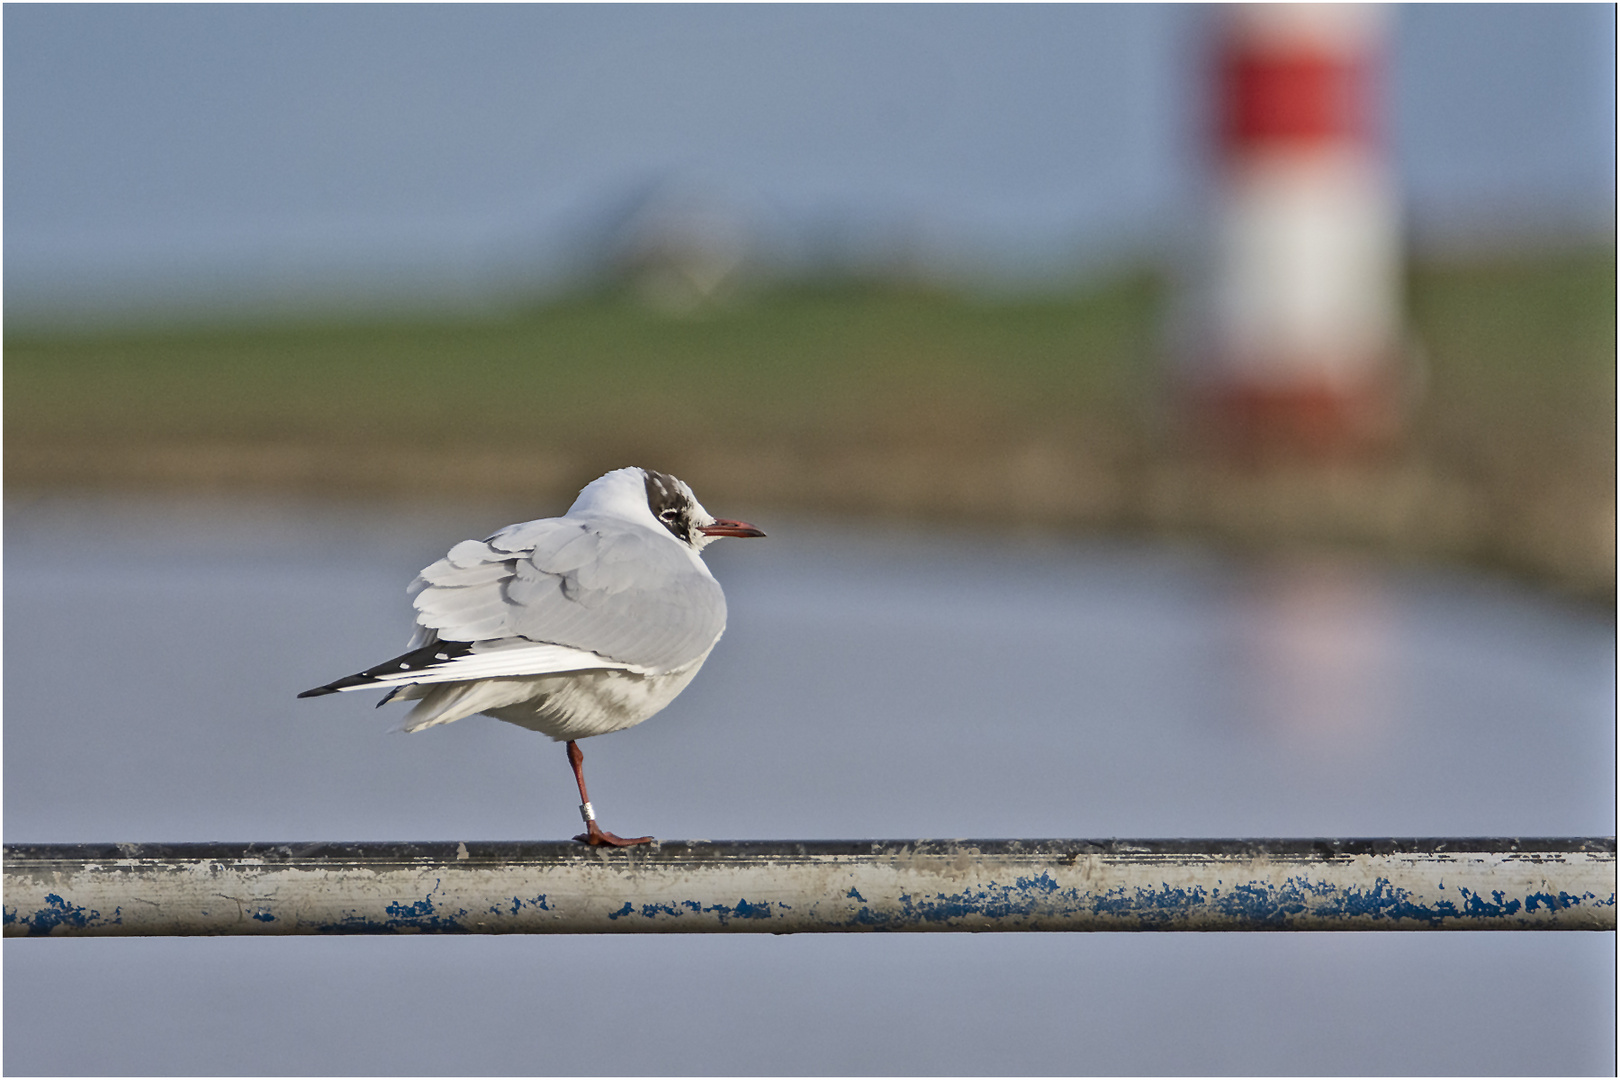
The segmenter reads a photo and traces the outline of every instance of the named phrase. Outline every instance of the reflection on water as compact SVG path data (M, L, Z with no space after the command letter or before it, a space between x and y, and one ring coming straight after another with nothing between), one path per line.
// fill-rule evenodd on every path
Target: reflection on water
M1395 682L1402 672L1396 647L1402 621L1388 582L1359 568L1320 562L1305 565L1280 564L1250 578L1231 606L1232 633L1239 646L1233 653L1238 720L1251 722L1268 737L1289 746L1295 754L1374 758L1391 736L1390 725L1401 709Z
M765 521L771 540L709 550L731 603L731 627L702 674L672 708L636 730L590 741L593 795L609 827L670 837L1310 835L1606 835L1614 832L1614 625L1503 585L1326 560L1240 566L1192 551ZM9 943L5 973L37 991L5 998L10 1071L251 1071L496 1072L1559 1072L1612 1071L1613 939L1607 935L1412 935L1077 935L761 940ZM534 838L575 832L575 796L560 746L484 717L405 737L363 694L295 702L295 692L396 650L408 637L407 581L452 543L538 512L470 506L423 510L193 501L54 500L8 506L6 521L5 839L10 841ZM645 1040L554 1039L611 1000L636 1008ZM437 1022L466 1034L453 1052L430 1039L409 1008L380 1007L426 979ZM69 993L106 1020L91 1039L48 1004ZM1531 1040L1503 1039L1498 994L1508 985ZM237 1057L261 1030L296 1033ZM993 1030L1019 1034L1011 1044L972 1036ZM799 1005L765 1006L786 985ZM187 1039L162 1038L186 1015Z

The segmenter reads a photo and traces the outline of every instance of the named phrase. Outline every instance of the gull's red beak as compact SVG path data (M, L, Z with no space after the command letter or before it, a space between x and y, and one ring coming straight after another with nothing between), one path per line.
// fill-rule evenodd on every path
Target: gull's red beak
M709 537L762 537L767 536L763 531L745 522L726 519L715 519L711 524L698 527L700 532Z

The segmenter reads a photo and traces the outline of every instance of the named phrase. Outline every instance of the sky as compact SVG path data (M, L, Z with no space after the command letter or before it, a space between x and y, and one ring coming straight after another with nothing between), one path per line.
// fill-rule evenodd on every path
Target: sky
M465 300L565 281L629 210L651 195L695 199L736 223L780 261L907 257L971 274L1034 277L1167 252L1193 209L1201 165L1195 122L1207 94L1199 57L1209 11L1157 5L149 5L9 5L4 9L5 293L8 312L281 298L412 296ZM1432 245L1613 233L1615 14L1612 5L1444 5L1393 9L1389 37L1387 133L1417 242Z

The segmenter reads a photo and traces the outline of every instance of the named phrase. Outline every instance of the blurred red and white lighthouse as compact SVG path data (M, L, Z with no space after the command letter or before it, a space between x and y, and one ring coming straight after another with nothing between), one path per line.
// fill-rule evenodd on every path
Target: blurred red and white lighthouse
M1387 10L1374 5L1255 4L1217 9L1211 142L1215 169L1209 243L1202 266L1184 384L1198 421L1222 442L1332 453L1377 445L1396 433L1403 392L1400 213L1381 129L1379 83Z

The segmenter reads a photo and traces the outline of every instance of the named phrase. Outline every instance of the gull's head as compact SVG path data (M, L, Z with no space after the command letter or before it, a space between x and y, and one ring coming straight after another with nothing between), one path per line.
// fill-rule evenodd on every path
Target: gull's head
M672 475L654 470L633 467L611 471L585 487L569 511L603 513L647 524L649 520L698 552L718 537L764 537L763 531L745 522L714 517L698 501L688 485Z

